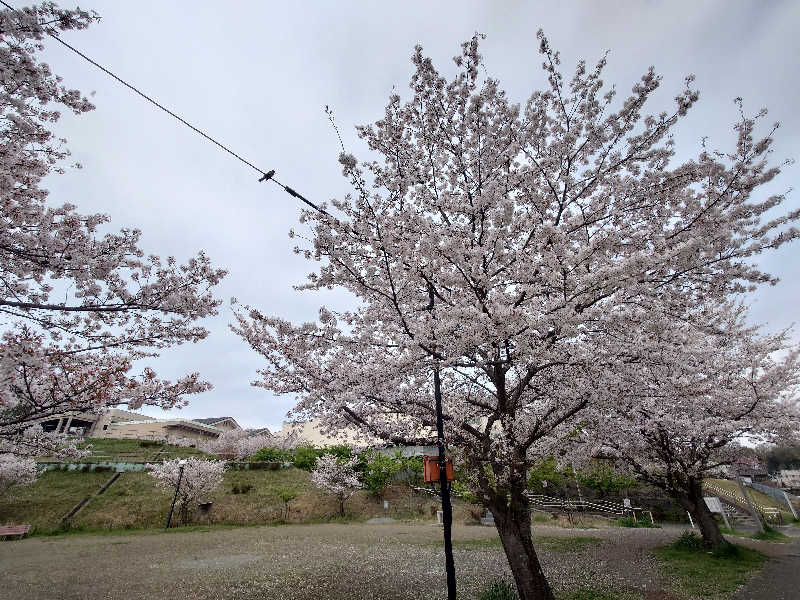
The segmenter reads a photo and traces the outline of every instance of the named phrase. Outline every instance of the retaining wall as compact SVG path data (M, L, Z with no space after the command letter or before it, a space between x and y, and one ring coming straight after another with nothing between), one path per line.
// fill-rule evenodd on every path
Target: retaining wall
M147 465L154 462L114 462L110 461L88 462L64 462L51 461L37 463L38 472L54 471L97 472L133 472L146 470ZM290 466L290 463L268 462L228 462L226 465L228 470L276 470Z

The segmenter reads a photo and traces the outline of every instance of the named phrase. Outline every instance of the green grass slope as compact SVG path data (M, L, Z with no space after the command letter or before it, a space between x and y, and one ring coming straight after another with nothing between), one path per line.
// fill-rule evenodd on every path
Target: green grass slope
M217 524L238 525L263 524L283 521L300 522L318 521L336 517L339 509L335 499L314 487L307 472L294 468L280 470L228 471L213 498L213 506L209 515L195 515L191 522L195 524ZM125 472L103 495L95 496L69 521L69 530L98 531L156 528L163 527L172 497L170 492L157 487L154 480L145 472ZM44 534L60 531L59 519L83 498L96 492L114 474L108 473L51 471L44 473L30 486L12 489L0 502L0 524L31 523L37 533ZM386 493L391 507L386 515L398 518L430 518L435 512L435 503L428 497L409 496L407 488L399 488ZM344 505L349 518L363 519L384 514L381 501L361 491ZM279 493L286 489L295 489L299 496L290 501L288 519ZM240 492L249 485L248 493Z

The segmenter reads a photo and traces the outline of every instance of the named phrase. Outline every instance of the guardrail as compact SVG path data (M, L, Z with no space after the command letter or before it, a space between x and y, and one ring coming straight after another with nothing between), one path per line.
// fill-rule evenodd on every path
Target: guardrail
M601 500L589 500L569 498L562 498L554 497L538 494L526 494L533 507L552 510L557 510L565 512L581 512L604 513L620 517L630 514L635 516L636 511L643 512L649 512L648 510L638 507L628 507L623 504Z

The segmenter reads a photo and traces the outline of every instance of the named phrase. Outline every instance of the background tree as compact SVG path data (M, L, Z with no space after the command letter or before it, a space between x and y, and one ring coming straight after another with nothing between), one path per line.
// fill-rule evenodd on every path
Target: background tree
M663 490L682 506L699 526L706 546L716 549L725 543L717 522L704 502L703 480L720 473L740 457L740 441L763 442L798 439L800 422L797 387L800 377L797 348L786 346L787 333L760 336L755 328L745 326L744 309L729 305L717 310L711 327L702 329L676 324L672 319L659 322L651 319L638 328L640 338L633 345L629 373L618 382L619 403L597 415L597 426L586 432L592 442L601 444L599 453L622 462L640 479Z
M765 467L769 473L773 474L785 469L790 470L800 469L800 445L795 445L782 443L773 445L763 445L757 448L757 454Z
M595 461L576 474L580 484L596 493L598 497L603 498L609 495L614 495L618 494L623 490L635 487L638 483L637 480L626 474L616 472L613 465L606 461Z
M559 57L540 31L540 51L549 86L521 105L511 103L495 79L483 78L477 36L463 45L454 79L446 80L417 46L408 102L393 94L380 121L357 129L374 156L362 164L344 151L339 159L355 193L334 202L330 213L303 211L302 220L311 230L296 251L321 264L300 289L345 288L357 298L359 308L349 311L320 310L319 322L297 325L248 307L238 309L236 330L266 361L259 384L275 393L297 395L296 416L320 419L327 429L358 427L366 438L425 445L434 442L435 408L430 392L435 369L442 377L446 442L461 451L478 484L481 502L492 511L521 599L553 599L532 543L527 488L529 469L540 459L554 455L560 439L577 428L587 407L617 402L609 391L624 368L628 349L617 340L618 331L633 335L643 313L714 301L773 278L753 266L750 256L796 238L797 211L762 223L760 217L780 204L782 196L756 198L754 192L780 171L766 162L772 135L754 138L755 119L740 115L736 147L729 155L701 149L697 158L675 166L671 130L699 98L688 77L672 111L644 114L644 105L662 81L650 68L622 102L601 88L605 57L592 70L582 60L569 81L559 71Z
M271 435L263 434L252 434L246 430L238 429L239 430L224 431L217 438L201 443L200 449L205 452L216 455L227 460L243 460L249 458L257 453L261 449L272 445L273 440Z
M36 462L31 458L20 457L12 454L0 454L0 498L12 487L17 486L27 485L33 482L36 477Z
M564 484L569 475L565 475L559 467L557 461L551 457L538 462L529 469L529 473L528 486L530 490L540 494L555 495Z
M325 454L317 458L311 478L312 484L336 497L341 518L345 516L344 507L345 502L361 488L361 482L355 469L358 461L358 456L347 459L341 459L331 454Z
M202 252L181 266L173 257L146 256L138 244L141 232L132 228L106 234L108 215L81 215L73 204L50 205L42 181L48 174L61 173L69 153L52 131L62 108L81 115L94 107L78 90L68 89L38 56L47 33L86 28L98 16L82 10L61 10L47 1L39 6L15 10L0 10L0 243L0 313L3 317L0 340L0 435L5 451L30 453L32 438L43 442L43 451L51 451L61 440L49 436L25 437L21 433L33 422L67 412L96 411L119 404L135 409L147 404L167 408L185 405L185 396L210 388L195 372L173 383L161 380L146 366L139 375L131 373L137 360L155 356L159 349L203 339L209 333L195 321L216 313L218 304L211 291L226 272L214 268Z
M178 490L177 501L182 523L187 523L189 518L189 510L192 505L201 501L209 501L215 491L222 482L226 464L222 461L210 461L191 457L186 459L182 477L180 474L180 459L175 459L158 464L148 465L148 474L156 479L156 484L170 493L174 493L180 477L180 486Z

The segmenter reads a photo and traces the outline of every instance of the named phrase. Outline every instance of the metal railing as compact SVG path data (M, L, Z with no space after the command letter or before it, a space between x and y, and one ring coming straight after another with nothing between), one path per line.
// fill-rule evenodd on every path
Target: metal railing
M528 499L533 507L548 510L556 510L564 512L577 512L604 513L613 515L617 517L633 514L637 511L647 512L647 510L639 507L629 507L619 503L601 500L591 500L568 498L561 498L537 494L527 494Z
M738 494L712 484L704 483L704 488L708 491L712 492L723 499L728 500L729 503L739 507L746 507L746 500ZM765 506L756 502L751 497L750 501L754 508L763 515L766 519L774 521L782 521L781 511L777 508Z

